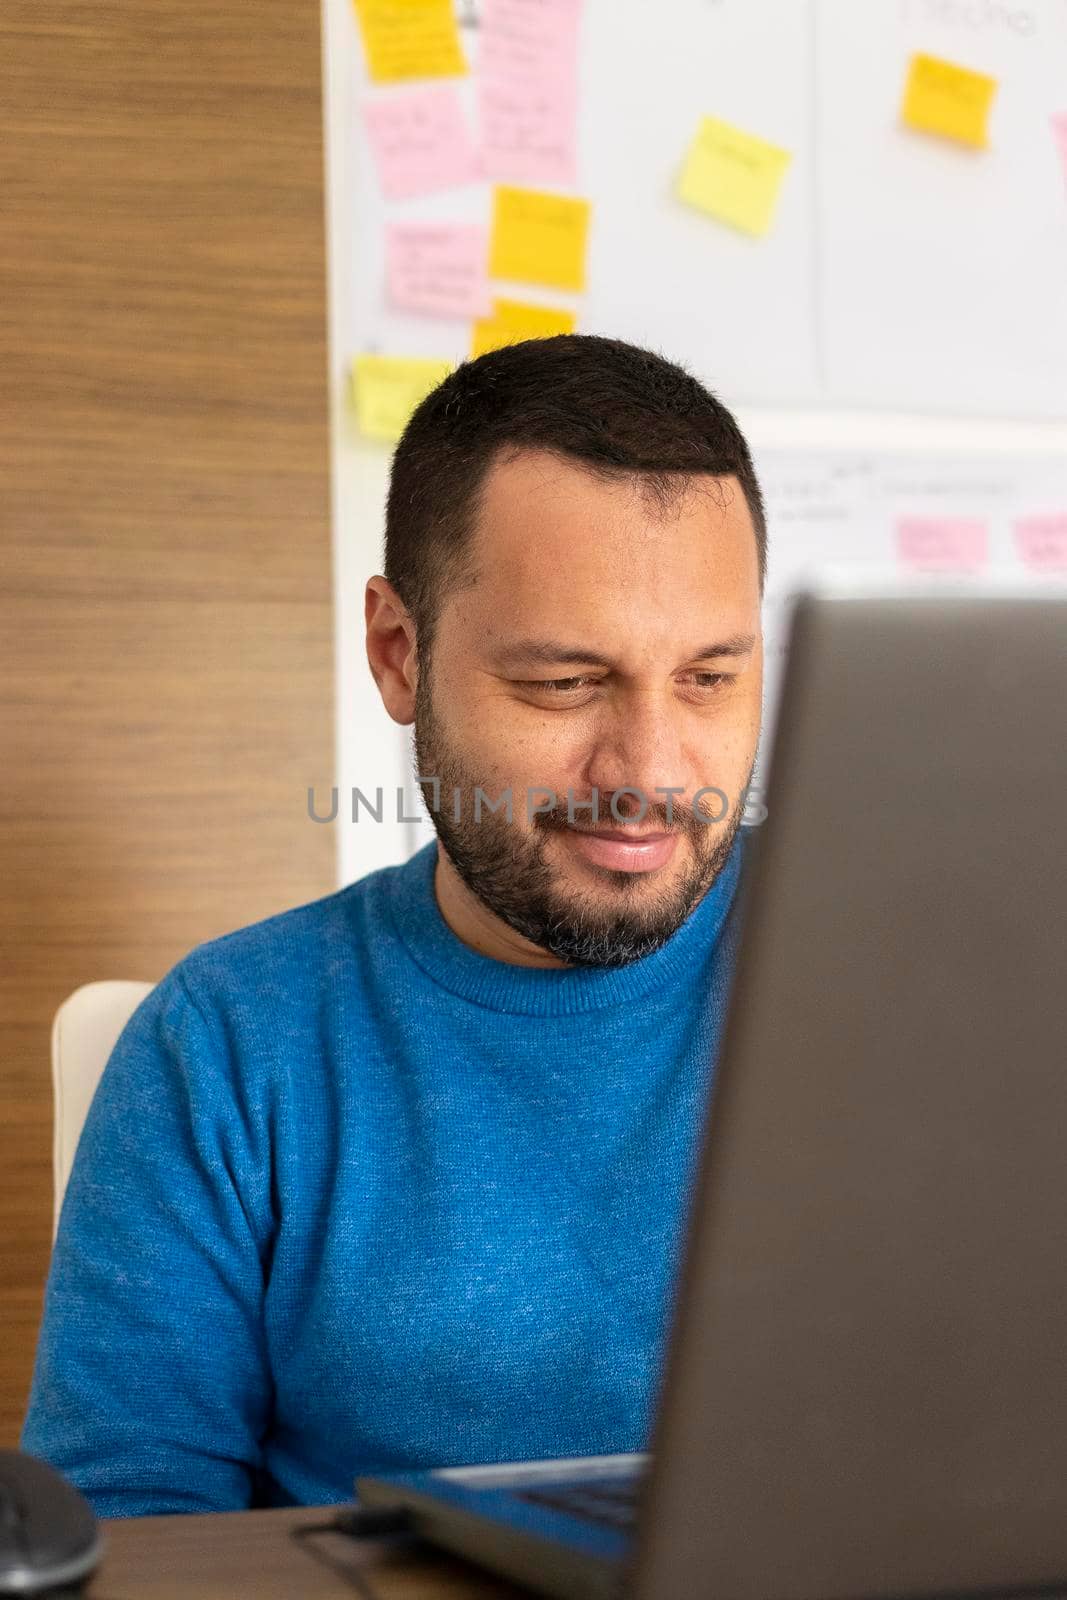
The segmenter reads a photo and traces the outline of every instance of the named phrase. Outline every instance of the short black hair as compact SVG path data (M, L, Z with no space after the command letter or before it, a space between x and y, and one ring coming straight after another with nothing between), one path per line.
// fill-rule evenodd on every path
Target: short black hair
M761 595L766 572L766 523L762 496L745 439L729 410L682 366L639 346L597 335L565 334L508 345L461 364L420 402L410 418L393 456L386 514L384 572L415 623L417 654L427 663L444 597L473 579L467 558L486 476L497 458L529 448L547 449L606 478L635 477L664 513L687 487L687 474L732 475L740 482L755 527Z

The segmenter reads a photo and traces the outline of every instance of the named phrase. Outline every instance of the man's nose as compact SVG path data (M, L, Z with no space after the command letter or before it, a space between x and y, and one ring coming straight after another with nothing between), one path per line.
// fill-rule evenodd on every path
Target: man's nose
M651 691L622 698L607 713L598 730L594 749L587 766L587 781L599 791L601 820L610 819L612 798L619 816L638 818L643 812L662 813L667 796L659 790L684 788L687 775L682 771L681 738L670 708L657 693Z

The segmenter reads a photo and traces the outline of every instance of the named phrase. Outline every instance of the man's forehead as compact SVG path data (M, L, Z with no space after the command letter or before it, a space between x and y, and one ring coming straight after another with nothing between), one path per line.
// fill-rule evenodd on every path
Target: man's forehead
M466 553L465 576L446 603L443 626L485 661L502 650L512 650L512 671L525 647L525 665L544 665L556 643L555 662L637 659L692 645L691 660L710 656L710 643L725 645L716 655L730 654L728 642L741 636L751 642L761 626L756 536L739 483L702 475L704 502L688 495L680 511L666 517L643 505L632 478L604 482L547 452L530 450L497 463L502 475L512 467L520 473L503 493L485 493ZM729 509L735 503L743 509L741 519Z
M621 562L630 567L653 560L677 566L705 562L733 546L755 557L755 531L741 485L734 478L679 474L667 497L632 472L607 478L539 451L497 463L485 481L469 543L470 565L482 576L513 582L531 581Z

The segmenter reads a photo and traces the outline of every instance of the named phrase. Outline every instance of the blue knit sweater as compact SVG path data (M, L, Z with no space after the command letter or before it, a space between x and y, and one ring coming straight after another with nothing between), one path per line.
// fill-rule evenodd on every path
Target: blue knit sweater
M354 1475L377 1470L640 1450L647 1446L696 1150L732 972L747 829L741 829L726 869L685 923L659 951L619 969L530 969L475 953L444 922L434 896L435 839L403 865L380 870L335 893L200 945L174 966L134 1013L116 1045L88 1114L61 1214L21 1446L59 1467L104 1517L351 1500Z

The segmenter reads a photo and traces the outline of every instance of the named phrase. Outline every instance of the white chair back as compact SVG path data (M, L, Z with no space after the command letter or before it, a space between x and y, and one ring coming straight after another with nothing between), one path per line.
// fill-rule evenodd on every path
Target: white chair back
M53 1237L54 1242L62 1202L84 1121L102 1073L122 1030L138 1005L154 987L152 983L130 980L109 980L88 983L73 991L59 1007L54 1017L51 1039L51 1058L54 1104L53 1151L54 1206Z

